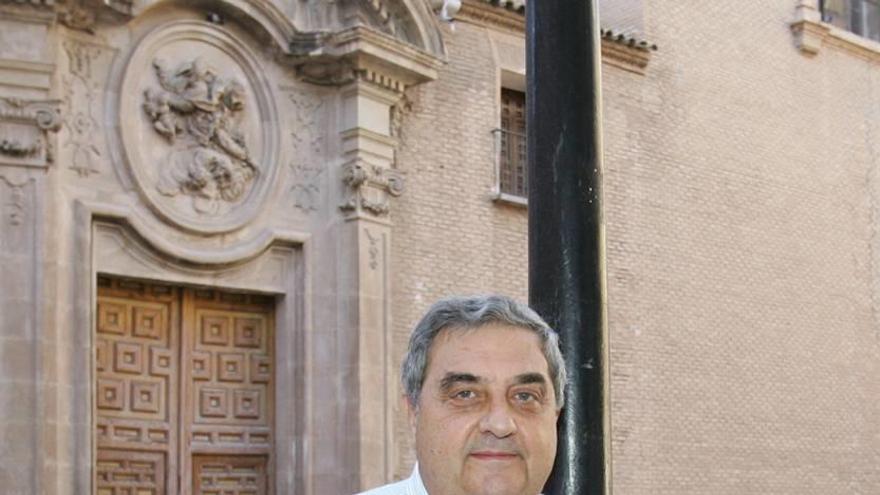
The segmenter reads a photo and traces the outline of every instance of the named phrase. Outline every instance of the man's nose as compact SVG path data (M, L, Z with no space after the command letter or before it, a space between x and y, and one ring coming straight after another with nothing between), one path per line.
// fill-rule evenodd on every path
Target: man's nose
M493 400L481 420L480 427L482 433L490 433L498 438L503 438L515 433L517 429L516 423L510 409L510 405L504 400Z

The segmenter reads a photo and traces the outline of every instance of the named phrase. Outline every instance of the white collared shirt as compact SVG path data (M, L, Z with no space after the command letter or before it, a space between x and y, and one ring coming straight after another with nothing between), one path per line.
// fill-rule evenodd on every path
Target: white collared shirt
M359 495L429 495L425 488L419 473L417 464L416 464L410 477L404 480L394 483L386 485L358 494Z

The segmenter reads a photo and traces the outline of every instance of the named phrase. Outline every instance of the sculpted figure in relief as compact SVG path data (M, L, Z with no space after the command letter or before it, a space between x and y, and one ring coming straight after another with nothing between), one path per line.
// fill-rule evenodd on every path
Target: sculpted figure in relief
M182 63L172 70L161 60L156 59L152 64L162 89L146 89L143 107L153 124L154 129L174 147L161 166L157 187L160 193L169 196L184 194L192 196L194 208L201 213L216 213L221 201L234 202L241 198L259 172L258 166L251 161L245 140L237 125L237 118L244 109L244 86L237 81L220 79L214 70L198 59Z

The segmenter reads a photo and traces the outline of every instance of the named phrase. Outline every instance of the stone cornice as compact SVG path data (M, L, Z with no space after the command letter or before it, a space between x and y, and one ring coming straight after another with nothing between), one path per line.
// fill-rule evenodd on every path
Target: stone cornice
M601 51L602 61L606 64L639 74L644 74L651 57L651 52L657 49L656 45L650 45L644 41L640 41L633 37L628 37L621 35L616 36L609 30L602 30Z
M356 26L336 33L304 39L292 51L298 55L290 56L290 62L304 79L313 83L335 85L346 84L355 80L363 80L401 93L406 87L437 78L437 70L445 62L437 57L388 35L364 26Z
M525 29L525 16L520 12L493 5L483 0L463 0L461 9L456 16L456 20L492 27L514 31L518 33L523 33Z
M643 74L651 58L651 52L657 50L657 45L630 35L615 32L609 29L602 29L601 34L601 46L602 60L609 65L617 67L634 73ZM463 0L461 11L457 15L455 19L487 27L509 31L522 35L525 29L525 17L523 11L524 2L517 3L505 2L493 2L486 0Z

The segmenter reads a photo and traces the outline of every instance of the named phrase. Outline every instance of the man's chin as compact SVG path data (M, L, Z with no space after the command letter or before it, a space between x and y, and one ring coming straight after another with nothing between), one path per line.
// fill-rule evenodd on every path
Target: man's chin
M526 493L527 479L521 464L517 462L508 460L481 460L473 463L465 484L468 495L537 495Z
M467 495L538 495L535 493L526 493L524 483L520 482L516 483L508 479L490 478L479 480L473 487L467 490Z

